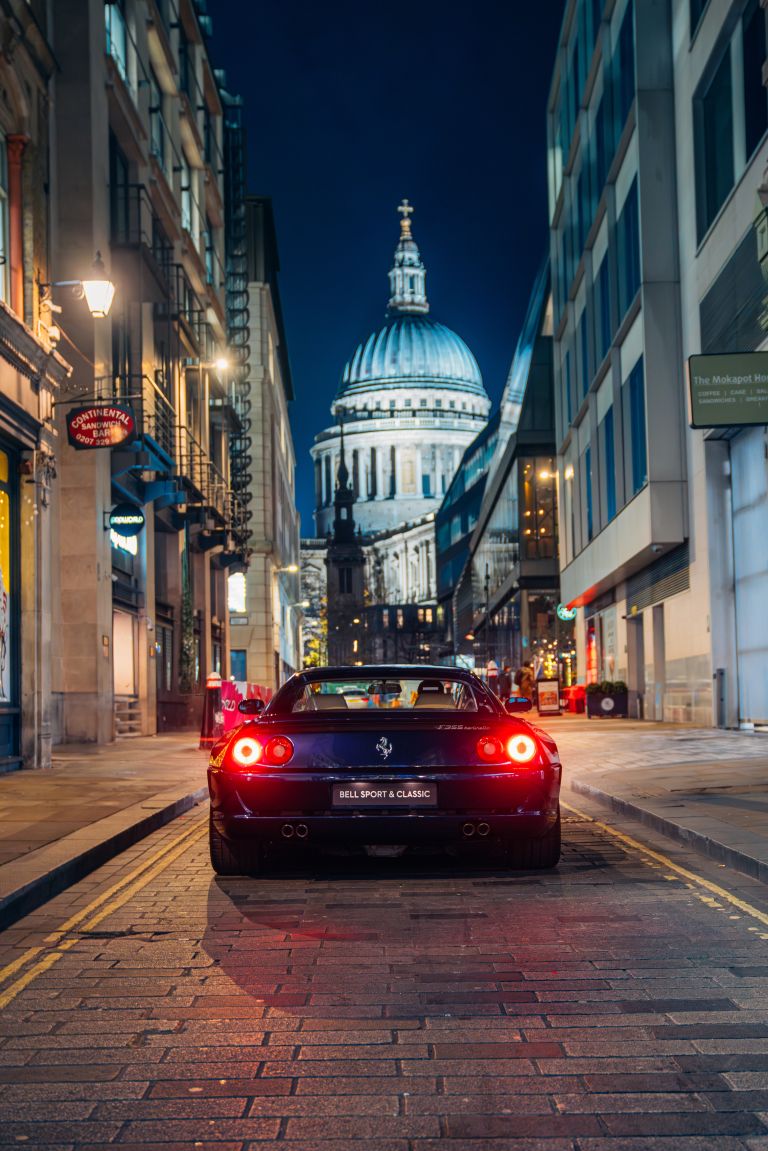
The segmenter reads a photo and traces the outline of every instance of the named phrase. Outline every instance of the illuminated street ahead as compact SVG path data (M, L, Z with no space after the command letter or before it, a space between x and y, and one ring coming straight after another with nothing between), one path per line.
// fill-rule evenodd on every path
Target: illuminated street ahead
M288 866L269 879L214 879L208 862L204 812L190 812L3 934L0 1145L67 1148L134 1147L271 1147L426 1151L430 1148L659 1149L763 1150L768 1137L768 1024L766 1020L768 905L763 886L621 821L580 799L576 805L599 821L566 811L564 859L556 873L525 875L438 858L383 860L329 859Z

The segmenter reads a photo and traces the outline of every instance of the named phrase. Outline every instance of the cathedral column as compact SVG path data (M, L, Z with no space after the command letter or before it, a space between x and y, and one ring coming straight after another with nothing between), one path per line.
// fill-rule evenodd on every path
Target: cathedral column
M416 488L416 494L419 499L422 495L423 486L422 473L422 450L420 446L417 446L415 453L415 466Z
M385 496L382 458L383 448L376 450L375 455L376 492L376 499L381 501Z
M442 451L438 446L435 450L435 494L439 499L442 494L442 487L443 465Z

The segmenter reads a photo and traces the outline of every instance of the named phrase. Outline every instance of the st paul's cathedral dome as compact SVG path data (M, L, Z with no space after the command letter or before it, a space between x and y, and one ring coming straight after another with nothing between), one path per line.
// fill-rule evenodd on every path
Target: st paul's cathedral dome
M354 520L365 535L391 529L437 510L467 445L486 423L490 404L475 357L460 336L430 316L426 290L426 271L411 231L412 208L405 199L398 209L401 214L400 236L389 277L390 293L386 323L360 343L346 365L332 407L335 424L318 435L311 451L315 468L316 514L317 533L324 536L333 527L333 503L339 466L343 420L345 461L355 495Z

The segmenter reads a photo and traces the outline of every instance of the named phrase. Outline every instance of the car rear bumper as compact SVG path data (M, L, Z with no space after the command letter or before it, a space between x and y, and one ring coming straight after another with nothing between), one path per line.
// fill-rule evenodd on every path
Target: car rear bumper
M211 815L219 833L229 840L248 840L265 844L301 840L322 845L392 843L413 845L535 838L542 836L556 822L560 782L559 767L517 775L502 773L478 777L475 773L437 777L439 804L436 808L399 808L333 809L331 802L331 779L258 777L248 780L230 772L210 771Z

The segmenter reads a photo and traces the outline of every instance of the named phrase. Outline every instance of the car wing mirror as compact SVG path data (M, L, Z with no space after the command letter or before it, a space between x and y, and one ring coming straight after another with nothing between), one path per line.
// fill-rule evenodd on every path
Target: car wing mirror
M515 697L510 697L505 703L505 710L509 713L517 713L530 711L532 708L532 701L526 697L520 696Z
M238 705L238 711L246 715L259 715L264 711L265 707L264 701L258 698L241 699Z

